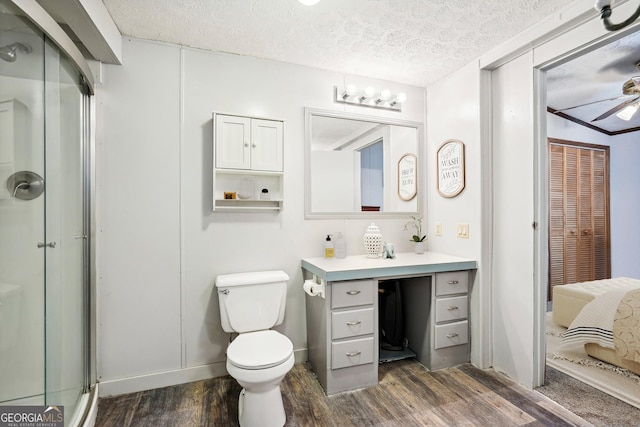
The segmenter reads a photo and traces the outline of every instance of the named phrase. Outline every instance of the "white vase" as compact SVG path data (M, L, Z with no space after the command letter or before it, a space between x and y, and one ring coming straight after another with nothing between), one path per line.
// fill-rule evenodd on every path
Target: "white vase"
M417 254L423 254L425 251L425 245L423 241L421 242L417 242L415 243L414 252Z
M380 256L382 245L382 236L380 231L378 227L373 223L367 228L363 238L364 242L366 255L369 258L377 258Z

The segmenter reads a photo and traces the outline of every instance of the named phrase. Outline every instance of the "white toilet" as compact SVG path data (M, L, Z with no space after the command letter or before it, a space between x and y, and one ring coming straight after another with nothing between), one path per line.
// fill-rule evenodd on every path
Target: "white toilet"
M241 427L268 426L280 427L285 424L286 418L279 384L294 364L293 344L287 337L269 328L283 323L285 310L288 275L282 271L265 271L224 275L217 276L216 285L218 293L222 328L229 333L235 332L240 334L230 344L227 350L227 371L243 388L239 398L238 416Z

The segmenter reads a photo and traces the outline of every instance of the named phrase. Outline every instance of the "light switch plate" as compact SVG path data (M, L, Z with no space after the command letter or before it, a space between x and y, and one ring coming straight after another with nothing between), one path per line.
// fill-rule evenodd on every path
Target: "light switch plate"
M441 236L442 234L442 225L439 221L435 223L435 235L437 236Z
M460 238L469 238L469 224L467 223L458 223L457 226L457 237Z

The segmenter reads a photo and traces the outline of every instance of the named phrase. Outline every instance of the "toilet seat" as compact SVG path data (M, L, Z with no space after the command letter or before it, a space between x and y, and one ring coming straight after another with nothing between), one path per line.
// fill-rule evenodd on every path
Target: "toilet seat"
M293 352L293 346L291 341L285 336L273 330L266 330L240 334L229 346L227 350L227 359L233 365L239 368L251 370L267 369L282 364L290 358Z

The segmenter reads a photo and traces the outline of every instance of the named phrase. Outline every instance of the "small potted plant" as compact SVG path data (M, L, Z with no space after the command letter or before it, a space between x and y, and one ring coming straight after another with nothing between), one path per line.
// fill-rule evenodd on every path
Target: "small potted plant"
M425 249L425 245L424 241L427 236L422 234L422 217L411 216L411 220L406 223L403 230L408 230L411 228L415 229L415 234L413 234L411 241L415 242L414 252L418 254L424 253Z

